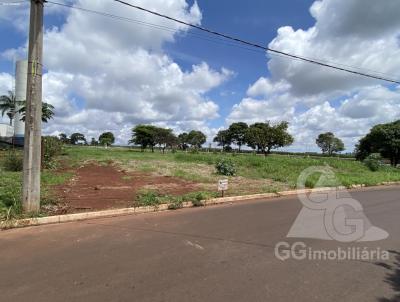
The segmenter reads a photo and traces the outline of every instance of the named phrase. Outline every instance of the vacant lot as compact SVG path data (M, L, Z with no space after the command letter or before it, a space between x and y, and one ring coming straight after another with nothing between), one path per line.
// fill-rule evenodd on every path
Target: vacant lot
M56 169L43 171L42 180L42 202L43 214L57 214L160 203L168 201L179 202L190 200L198 200L218 195L217 188L217 180L226 177L216 174L215 163L223 158L232 160L237 169L237 175L229 177L229 190L226 195L238 195L271 192L294 188L300 172L311 166L330 166L334 171L338 181L336 185L350 186L354 184L374 185L389 181L400 181L400 170L388 167L384 167L373 173L361 163L352 160L333 158L310 158L298 156L272 155L267 157L249 154L193 153L180 152L163 154L157 150L153 153L124 148L76 147L65 147L65 155L58 157ZM0 212L3 219L20 214L21 172L7 172L0 168ZM315 175L306 184L310 187L315 186L319 175ZM4 151L0 156L5 157Z

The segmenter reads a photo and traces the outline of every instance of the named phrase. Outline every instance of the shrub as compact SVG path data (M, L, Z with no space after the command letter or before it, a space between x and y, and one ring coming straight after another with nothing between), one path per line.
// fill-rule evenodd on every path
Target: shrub
M199 154L199 150L196 148L191 148L189 151L190 154Z
M0 219L9 219L13 217L21 212L21 181L18 173L4 173L4 174L0 172L0 179L2 180L0 183Z
M374 154L370 154L364 161L364 164L372 171L378 171L382 165L382 158L380 154L378 153L372 153Z
M3 162L4 169L7 171L14 172L18 172L23 170L23 157L22 153L18 152L13 150L14 151L9 151Z
M237 170L235 164L229 159L219 159L215 165L218 175L219 174L227 176L232 176L236 175Z
M136 203L135 201L135 206L156 206L160 204L161 203L160 196L157 192L153 191L141 191L137 196Z
M61 140L56 137L48 136L44 137L42 137L43 159L43 164L45 168L53 168L54 166L54 161L53 161L55 157L61 155L63 152L63 144Z
M223 150L225 151L223 152L232 152L233 148L230 146L225 146Z

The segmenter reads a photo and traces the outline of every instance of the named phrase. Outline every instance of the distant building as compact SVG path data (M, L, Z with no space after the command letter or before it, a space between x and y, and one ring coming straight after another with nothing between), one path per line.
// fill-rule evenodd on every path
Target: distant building
M12 138L14 134L14 127L13 127L8 124L0 124L0 140L1 142L5 142L11 144L12 142Z
M13 120L12 127L8 124L0 124L0 142L2 142L19 145L23 145L24 141L25 123L21 121L21 116L18 112L20 108L16 107L16 113ZM16 61L15 89L15 93L16 101L25 101L26 99L27 82L28 70L28 63L26 60Z

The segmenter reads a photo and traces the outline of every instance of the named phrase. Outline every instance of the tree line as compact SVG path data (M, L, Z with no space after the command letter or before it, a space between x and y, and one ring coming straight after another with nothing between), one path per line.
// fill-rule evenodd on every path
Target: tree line
M154 149L157 145L164 153L167 148L173 149L177 149L186 150L190 148L195 149L200 149L202 145L206 142L207 138L205 134L200 131L194 130L187 132L182 133L177 136L174 134L172 129L159 127L152 125L145 125L141 124L136 126L132 129L132 137L130 141L129 139L129 144L139 145L143 151L144 150L149 147L154 153Z
M71 134L68 138L68 135L64 133L59 134L58 138L61 142L65 144L76 145L86 145L97 146L99 145L107 147L110 146L115 143L115 137L113 133L111 132L103 132L99 137L97 141L95 138L92 138L90 143L88 143L86 138L85 138L84 134L80 133L75 133Z
M294 138L288 132L289 122L283 121L274 125L269 122L260 123L261 122L248 125L247 123L241 122L232 123L226 130L220 130L214 138L213 141L217 143L223 150L228 151L232 149L231 145L233 144L237 146L240 153L242 146L248 146L259 153L263 153L265 155L270 154L273 149L291 145L294 141Z
M226 129L220 130L213 139L224 151L232 151L232 144L237 146L240 153L242 146L247 146L260 153L267 155L274 149L291 145L295 140L288 132L288 122L283 121L274 125L269 122L249 124L242 122L233 123ZM187 150L188 149L200 149L207 139L206 135L200 131L194 130L182 133L176 136L171 129L159 127L152 125L137 125L132 130L132 137L128 144L139 145L143 150L149 147L153 152L155 146L159 146L164 153L166 148ZM397 166L400 161L400 120L391 123L375 125L366 136L362 138L356 146L354 153L356 158L362 161L372 154L376 154L389 159L392 166ZM25 121L26 101L17 101L14 93L10 90L8 95L0 95L0 112L2 116L7 115L11 126L17 112L21 115L21 120ZM103 132L97 140L93 137L89 144L82 133L72 133L69 138L64 132L59 135L59 140L66 144L78 145L78 144L95 146L99 145L110 146L115 142L114 134L110 132ZM331 155L345 150L343 142L330 131L319 135L315 142L324 154ZM43 102L42 111L42 121L47 122L54 117L54 107L50 104Z
M288 128L288 122L283 122L273 125L268 122L264 123L256 123L249 126L245 123L239 122L230 125L228 129L219 131L213 140L221 146L223 151L232 151L231 144L238 146L238 152L245 145L265 154L269 154L272 149L286 146L292 144L294 140L292 136L287 132ZM154 152L154 149L157 145L164 153L166 148L186 150L191 149L200 149L207 139L206 135L202 132L197 130L192 130L188 132L183 132L176 136L171 129L159 127L152 125L137 125L132 130L132 137L129 143L140 146L142 150L149 148Z

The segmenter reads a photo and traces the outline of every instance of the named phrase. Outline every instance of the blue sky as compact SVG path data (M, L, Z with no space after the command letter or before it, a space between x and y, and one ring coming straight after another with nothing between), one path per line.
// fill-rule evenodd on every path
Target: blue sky
M202 26L214 29L226 34L242 38L249 41L265 45L275 37L277 29L283 25L289 25L295 28L309 28L313 23L313 19L308 10L313 1L292 1L288 0L278 1L253 1L253 3L237 1L234 3L228 0L216 1L204 1L197 1L203 13ZM242 48L200 39L189 34L173 43L167 44L165 50L182 66L189 69L191 65L205 61L216 68L226 67L236 72L236 76L221 89L211 92L210 96L221 105L221 115L226 116L234 104L244 96L250 84L255 82L260 77L269 75L265 53L251 51ZM224 126L224 119L218 119L212 123L216 126Z
M347 151L351 151L358 140L375 124L399 119L400 95L398 85L389 85L381 81L369 80L299 62L210 41L197 38L195 31L107 0L59 0L65 3L169 27L169 32L50 5L46 5L46 13L44 99L56 106L56 118L43 128L46 134L70 133L80 131L89 137L96 137L103 131L115 131L119 143L124 144L129 139L131 127L138 123L151 123L173 128L176 133L196 128L205 131L210 142L217 131L236 121L255 122L288 120L296 142L288 150L304 151L316 150L315 138L320 132L331 131L344 140ZM305 1L298 0L258 1L154 0L131 0L130 2L194 23L270 47L291 53L384 73L400 79L400 51L399 47L400 21L395 16L400 7L398 0L390 0L380 3L373 0L333 0ZM12 81L14 57L26 57L28 5L15 6L0 6L0 93L5 93Z

